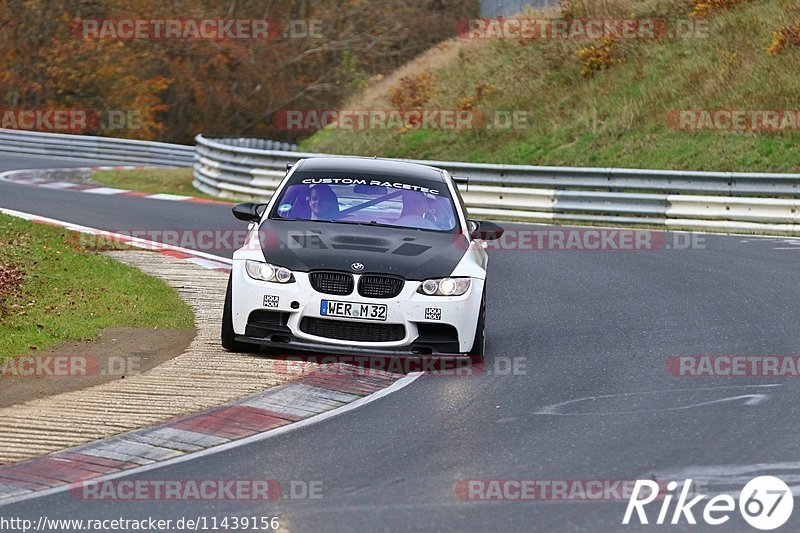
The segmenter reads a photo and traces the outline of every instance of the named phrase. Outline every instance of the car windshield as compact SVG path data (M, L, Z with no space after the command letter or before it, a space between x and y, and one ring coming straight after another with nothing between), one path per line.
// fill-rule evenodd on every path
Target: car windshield
M444 183L407 177L363 175L331 176L316 174L312 177L305 175L295 175L289 185L284 188L272 211L270 219L315 220L327 222L378 225L434 231L452 232L457 230L458 224L452 199Z

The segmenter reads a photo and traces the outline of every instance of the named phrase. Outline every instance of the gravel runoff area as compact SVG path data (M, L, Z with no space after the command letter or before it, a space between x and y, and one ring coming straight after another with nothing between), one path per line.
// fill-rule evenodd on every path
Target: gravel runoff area
M82 390L64 393L0 409L0 464L8 464L39 456L147 426L189 413L213 407L250 394L272 388L300 376L286 371L285 364L258 355L235 354L224 351L219 343L219 330L228 274L205 268L161 254L141 251L114 251L107 254L118 260L139 268L146 273L159 277L175 288L194 311L197 334L186 352L148 371ZM310 362L304 371L314 369Z

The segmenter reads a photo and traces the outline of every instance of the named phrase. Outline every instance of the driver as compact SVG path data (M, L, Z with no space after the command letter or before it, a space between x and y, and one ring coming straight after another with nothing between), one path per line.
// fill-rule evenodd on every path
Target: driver
M308 200L308 204L311 211L311 220L333 220L337 218L339 214L339 208L338 199L336 194L329 185L323 184L319 184L311 186Z
M417 191L410 191L406 190L402 192L403 207L400 216L395 223L399 225L415 228L424 229L437 229L435 223L425 218L428 215L430 208L428 199L424 193Z

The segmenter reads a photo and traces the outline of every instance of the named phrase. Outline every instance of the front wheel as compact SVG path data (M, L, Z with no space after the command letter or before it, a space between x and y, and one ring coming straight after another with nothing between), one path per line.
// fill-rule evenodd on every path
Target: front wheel
M482 297L474 342L469 354L472 364L478 364L484 362L485 348L486 341L485 336L486 308L486 295L485 288Z
M235 340L235 333L233 328L232 313L232 273L228 282L223 312L221 331L221 343L224 349L233 352L241 353L254 352L259 352L259 346L243 343Z

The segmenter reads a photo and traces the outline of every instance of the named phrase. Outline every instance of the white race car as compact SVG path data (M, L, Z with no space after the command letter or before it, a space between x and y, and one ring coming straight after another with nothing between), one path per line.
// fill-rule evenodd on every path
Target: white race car
M487 254L481 241L500 237L504 230L495 223L469 220L454 179L446 170L401 161L348 157L305 158L292 165L268 204L240 204L232 209L236 218L251 222L246 244L234 254L222 325L222 346L232 352L297 350L324 353L364 354L469 355L474 362L484 360L485 338Z

